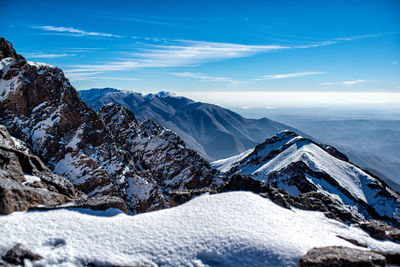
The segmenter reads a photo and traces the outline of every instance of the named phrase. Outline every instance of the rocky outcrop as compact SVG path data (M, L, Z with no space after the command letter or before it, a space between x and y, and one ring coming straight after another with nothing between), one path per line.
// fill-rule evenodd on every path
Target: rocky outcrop
M363 221L358 224L359 227L370 234L373 237L377 239L394 241L395 242L399 242L400 240L400 230L399 228L395 228L389 225L384 222L376 220L366 220L368 221Z
M25 266L26 260L30 263L43 259L43 257L26 249L23 248L21 244L17 244L9 250L2 256L2 260L5 262L4 265L7 266L8 264L12 266ZM0 266L3 266L1 265L1 260L0 262Z
M142 212L167 207L167 203L157 184L152 177L151 173L139 171L128 154L117 147L113 137L97 114L87 106L79 97L77 91L73 88L60 69L46 64L27 62L22 56L18 56L8 42L3 39L0 42L0 48L4 48L0 66L0 123L5 125L12 135L25 142L32 151L41 158L44 162L53 172L66 178L79 190L91 197L107 195L122 197L131 213Z
M118 146L128 153L128 157L133 158L136 164L143 171L150 172L157 184L161 187L164 192L168 192L172 190L198 189L207 187L211 185L216 175L217 171L195 151L187 149L183 141L173 132L152 121L138 122L131 111L119 105L114 104L104 105L98 114L103 120L108 129L113 135Z
M310 250L300 259L299 264L302 267L313 267L322 266L326 267L335 266L361 267L376 266L384 266L386 263L386 258L382 255L375 252L339 246L334 246L330 247L314 248Z
M14 211L25 211L33 209L83 208L89 208L95 210L105 210L109 208L116 208L128 213L125 203L121 198L112 196L89 197L83 193L76 190L70 182L64 178L51 172L38 157L17 149L18 145L14 141L21 142L12 138L4 126L0 125L0 214L8 214Z
M0 214L8 214L14 211L24 211L39 206L60 205L80 197L80 193L76 192L72 184L64 178L54 174L45 166L39 158L16 149L16 145L4 126L0 126L0 137L1 141L0 150Z

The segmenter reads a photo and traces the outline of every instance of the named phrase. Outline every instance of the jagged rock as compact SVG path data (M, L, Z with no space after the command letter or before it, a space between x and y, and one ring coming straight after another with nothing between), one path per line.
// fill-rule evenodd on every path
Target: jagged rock
M2 258L5 262L13 265L13 266L17 265L21 265L25 266L24 261L27 260L32 261L30 262L41 260L43 257L37 254L23 248L21 244L16 244L16 245L6 252L2 257Z
M196 152L190 149L187 149L183 141L173 132L161 126L153 121L138 122L132 112L128 109L119 105L114 104L110 104L102 107L98 114L103 120L107 128L115 137L118 146L128 152L130 157L135 159L136 165L141 167L141 169L150 172L157 184L165 191L203 188L211 185L216 174L216 170Z
M183 204L189 201L194 198L203 194L212 194L217 193L214 189L210 189L206 188L208 189L189 190L183 191L176 191L168 192L168 200L170 201L170 205L171 207Z
M125 151L121 151L117 146L113 135L108 131L103 122L96 113L88 107L79 97L77 91L73 88L60 69L46 64L29 62L22 57L17 55L8 42L2 39L0 46L3 56L0 63L2 87L0 89L0 123L5 125L12 135L26 143L44 162L53 172L66 178L79 190L90 196L96 196L109 195L121 197L125 202L131 213L141 212L163 208L168 206L166 201L151 173L138 170L134 162Z
M322 267L339 266L357 267L378 266L382 266L386 264L386 258L382 255L375 252L370 251L362 250L339 246L334 246L330 247L314 248L310 250L300 259L299 263L301 267L317 267L324 266Z
M390 240L396 242L400 241L400 229L396 228L393 227L381 221L373 220L366 220L368 221L363 221L358 224L360 228L369 233L372 237L383 240Z
M0 145L0 214L8 214L14 211L25 211L39 205L60 205L77 198L79 195L71 184L65 179L53 173L48 169L44 165L39 158L33 155L17 150L12 138L4 127L0 127L0 135L2 138L2 144L6 144L7 146Z
M98 196L100 197L83 198L72 201L62 205L55 205L39 206L34 209L46 210L51 209L74 208L88 208L94 210L106 210L112 208L118 209L122 211L127 214L129 213L128 209L125 204L122 198L111 196Z
M10 42L6 41L3 37L0 37L0 60L10 57L15 58L22 58L22 56L18 55Z

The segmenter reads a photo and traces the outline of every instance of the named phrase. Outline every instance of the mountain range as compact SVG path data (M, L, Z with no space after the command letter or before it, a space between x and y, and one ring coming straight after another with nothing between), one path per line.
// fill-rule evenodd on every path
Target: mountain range
M118 91L114 89L98 90L100 95L81 91L81 97L96 104L96 111L87 105L59 68L47 64L30 62L16 52L10 42L0 37L0 126L0 189L0 212L7 216L0 216L0 236L5 237L0 243L1 265L36 262L43 265L111 266L126 265L190 265L194 266L237 265L260 265L310 266L342 261L348 265L397 263L400 256L400 222L400 197L381 179L351 163L347 156L331 146L319 144L289 127L267 119L249 120L218 106L197 102L163 92L155 95L143 95ZM217 155L230 154L256 143L245 152L211 164L180 137L178 133L162 124L170 121L185 130L207 152L209 136L225 136L229 142L216 148L223 149L233 143L234 147ZM108 102L108 95L126 103ZM156 122L149 116L157 116L161 120ZM256 137L264 140L257 145Z
M156 94L149 94L145 95L130 91L122 91L110 88L98 89L82 90L78 91L80 97L91 108L98 111L105 104L113 103L121 105L131 110L139 120L144 120L148 119L153 120L165 127L176 132L189 147L195 150L208 160L214 160L233 156L253 147L275 133L285 130L299 131L292 127L266 118L258 119L247 119L228 109L216 105L194 101L190 99L167 92L160 92Z

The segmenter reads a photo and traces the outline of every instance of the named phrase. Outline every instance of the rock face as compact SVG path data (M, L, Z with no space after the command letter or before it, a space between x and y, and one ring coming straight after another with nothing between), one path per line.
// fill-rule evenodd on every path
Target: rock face
M133 113L128 109L116 104L110 104L105 106L99 111L99 115L103 120L107 128L114 136L118 146L129 154L128 157L133 158L136 164L141 170L149 172L157 183L164 191L206 188L211 185L217 171L211 167L210 164L201 157L193 150L187 149L183 141L173 132L150 120L141 123L137 121Z
M13 140L4 126L0 126L0 214L8 214L14 211L24 211L39 206L60 205L80 197L80 193L76 192L72 184L64 178L54 174L46 167L39 158L31 154L26 153L17 149Z
M177 135L153 122L138 123L131 112L116 106L106 107L98 114L87 106L79 97L77 91L73 88L60 69L46 64L29 62L15 52L10 43L1 38L0 48L4 48L0 58L0 123L5 125L12 135L25 142L28 148L38 155L53 172L66 178L79 190L91 197L98 196L113 196L122 197L131 214L168 207L169 203L164 193L177 189L194 189L208 186L212 183L215 170L195 152L185 148L184 144Z
M382 181L359 168L348 161L347 157L332 147L318 144L309 139L300 136L293 132L285 131L270 138L258 145L254 149L240 155L213 163L214 166L225 172L230 176L236 173L249 175L258 180L266 181L274 187L284 189L293 196L298 196L306 194L313 195L321 200L325 199L328 195L338 203L334 205L340 208L342 214L361 214L368 219L375 218L396 225L400 224L400 197Z
M3 38L0 46L9 48L0 59L0 123L4 124L13 136L24 141L54 172L67 178L78 189L91 196L111 195L122 197L132 213L149 210L158 209L166 206L166 202L158 187L151 178L141 174L132 161L127 157L125 153L117 148L112 135L108 131L103 122L94 111L87 107L85 103L81 101L76 91L70 84L60 69L45 64L28 62L21 56L17 55Z
M322 266L326 267L335 266L362 267L373 266L384 266L386 263L386 258L382 255L375 252L356 249L346 247L336 246L329 247L315 248L308 251L307 254L300 259L299 264L302 267L313 267Z

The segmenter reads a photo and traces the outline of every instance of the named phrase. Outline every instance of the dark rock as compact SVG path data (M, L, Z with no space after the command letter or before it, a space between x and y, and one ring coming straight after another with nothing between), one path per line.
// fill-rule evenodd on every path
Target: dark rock
M335 148L329 145L325 144L320 144L318 145L328 153L333 156L339 159L344 161L349 162L349 158L344 154Z
M216 191L212 189L198 189L200 190L196 190L176 191L172 191L167 193L169 202L171 207L183 204L200 195L209 193L211 194L216 193Z
M0 178L0 214L9 214L15 211L26 211L33 208L42 205L54 206L63 204L68 202L73 200L65 195L50 191L39 188L35 188L27 186L20 184L14 180L6 178Z
M400 252L388 251L374 251L384 256L386 259L387 264L390 265L400 266Z
M30 251L23 248L21 244L16 244L14 247L7 251L5 255L1 257L3 260L8 263L14 265L23 265L24 267L24 260L34 261L41 260L43 257Z
M101 197L84 198L69 202L63 205L52 205L37 207L36 209L46 210L49 209L73 208L88 208L94 210L106 210L112 208L118 209L122 211L128 215L128 210L122 198L111 196L99 196Z
M22 58L22 56L18 55L13 47L13 45L2 37L0 37L0 60L1 60L8 57L17 58Z
M377 239L384 240L388 240L396 242L400 242L400 229L396 228L393 227L382 221L374 220L365 220L367 221L363 221L358 224L360 228L367 232L373 237Z
M0 145L0 214L8 214L14 211L25 211L40 205L50 206L53 205L60 205L77 198L81 196L75 190L72 184L65 179L51 172L42 162L39 158L33 155L17 150L14 142L8 132L4 127L0 127L0 137L2 140L2 145ZM26 174L35 177L35 181L26 181Z
M362 250L339 246L332 246L330 247L314 248L310 250L300 259L299 263L301 267L315 267L320 266L327 267L334 266L353 267L382 266L386 264L386 260L384 256L375 252L370 251Z

